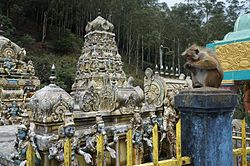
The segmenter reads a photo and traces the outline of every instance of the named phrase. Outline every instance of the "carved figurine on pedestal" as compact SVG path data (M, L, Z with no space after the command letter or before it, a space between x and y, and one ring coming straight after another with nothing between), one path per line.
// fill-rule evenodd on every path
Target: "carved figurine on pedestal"
M168 91L168 93L166 96L164 103L164 110L163 127L163 133L160 142L162 142L166 137L167 142L169 145L169 152L168 152L171 158L172 156L172 158L176 157L176 140L175 127L177 119L176 110L175 112L174 105L174 93L171 89L171 91Z
M17 122L20 118L20 115L23 113L21 109L17 104L16 101L13 101L11 105L7 110L8 120L9 118L9 120L12 124Z
M86 141L86 147L85 145L84 149L94 152L92 153L96 153L97 138L99 134L102 134L104 139L104 165L106 165L105 161L106 159L106 153L109 152L111 157L112 158L116 158L116 151L109 146L111 146L115 144L118 140L118 139L117 135L114 135L114 138L112 142L108 143L108 139L106 131L104 122L102 118L101 114L97 113L96 116L96 123L92 128L95 130L92 137L89 137Z
M155 124L158 124L157 119L157 115L156 117L155 112L150 112L150 117L147 118L146 126L145 127L144 131L143 140L146 141L146 145L148 146L149 154L149 160L152 161L153 161L153 143L152 145L153 137L153 128Z
M13 61L12 63L12 59L6 58L3 64L4 72L5 70L6 74L10 75L11 73L10 72L14 70L16 67L16 65Z
M143 119L141 117L140 111L138 107L136 107L133 117L130 122L133 133L132 135L133 149L133 164L138 165L136 164L141 164L143 159L143 126Z
M31 74L31 75L35 75L35 70L33 64L34 63L30 60L29 59L27 66L27 72Z
M35 140L35 135L31 133L25 124L20 124L18 127L18 131L16 135L15 148L17 150L18 154L14 154L14 155L12 158L17 165L23 166L32 164L33 165L35 161L36 165L40 165L38 163L40 162L41 158L39 153L37 147ZM33 158L33 152L35 152L35 157L33 161ZM28 163L30 164L25 164Z
M88 153L84 152L80 147L80 143L78 138L75 135L75 125L73 119L72 113L68 112L66 112L64 116L64 126L59 127L58 130L58 135L59 136L54 139L55 143L49 148L49 159L53 159L54 158L58 161L60 166L62 166L66 165L66 163L71 166L78 166L80 165L78 161L77 162L76 154L83 156L86 162L87 163L91 163L92 156ZM71 153L71 154L68 153L72 152Z
M88 88L85 91L81 97L81 98L79 102L80 107L82 111L87 112L97 111L99 103L99 98L98 94L95 89L96 85L97 84L93 81L92 80L89 84Z

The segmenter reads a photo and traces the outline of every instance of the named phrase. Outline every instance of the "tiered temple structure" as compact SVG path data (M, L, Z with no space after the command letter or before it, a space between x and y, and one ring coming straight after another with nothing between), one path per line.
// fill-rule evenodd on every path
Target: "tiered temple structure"
M75 103L74 107L74 111L79 111L87 113L87 114L99 111L104 112L102 113L110 114L115 111L118 110L122 112L127 112L132 113L133 108L129 110L124 108L139 106L144 97L142 89L139 87L133 87L133 79L132 77L126 80L126 76L122 68L123 64L120 54L119 54L115 39L115 34L112 32L114 27L111 23L100 16L99 15L96 19L89 23L86 27L85 43L82 49L82 54L79 59L77 66L76 78L74 83L72 86L72 94L74 98Z
M19 111L26 108L26 104L30 98L40 85L40 81L35 75L35 70L32 62L30 59L27 64L24 60L26 56L26 52L24 48L20 48L19 46L12 42L8 39L0 35L0 89L1 109L0 113L2 113L2 118L1 123L5 123L5 120L13 116L17 116L21 113Z

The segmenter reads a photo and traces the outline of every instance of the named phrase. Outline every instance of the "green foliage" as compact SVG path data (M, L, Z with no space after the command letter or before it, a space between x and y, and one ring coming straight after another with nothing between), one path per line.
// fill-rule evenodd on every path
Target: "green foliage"
M3 15L0 15L0 29L3 30L3 33L2 33L5 37L9 38L13 38L13 37L15 30L15 29L11 21L11 19Z
M176 56L192 43L196 43L200 45L204 45L212 41L222 39L228 32L233 30L233 26L236 19L242 10L249 11L249 7L246 2L242 4L237 0L227 0L227 9L225 3L218 0L189 0L188 3L180 3L170 8L166 3L160 3L156 0L103 0L99 1L87 0L55 0L45 1L41 0L29 1L16 0L14 1L5 1L0 4L0 10L7 16L0 15L0 23L4 25L4 35L12 40L17 41L19 45L28 49L27 59L32 59L38 76L41 80L43 85L49 84L50 67L54 63L56 64L58 79L58 84L69 91L74 80L75 69L77 60L80 55L80 51L83 44L82 39L85 34L85 26L98 15L98 9L101 9L101 16L111 21L114 25L114 31L119 48L119 51L123 57L124 67L127 76L132 75L140 85L142 85L144 72L141 68L145 69L147 66L154 67L158 61L159 47L161 44L174 52ZM164 64L172 64L172 56L164 54ZM15 30L14 26L17 27L16 36L13 36ZM35 41L44 43L37 44L33 44ZM135 73L136 69L139 69L137 76ZM38 50L37 45L42 45Z
M244 94L241 93L237 94L237 103L236 108L233 115L233 119L243 119L245 115L244 105L243 100L243 95Z
M35 39L33 38L32 37L32 36L28 34L25 34L19 38L17 42L18 45L22 47L26 47L25 48L29 47L35 43Z
M78 37L69 31L66 31L60 39L54 41L53 44L53 51L60 54L61 54L73 53L78 52L79 54L82 43L82 40Z

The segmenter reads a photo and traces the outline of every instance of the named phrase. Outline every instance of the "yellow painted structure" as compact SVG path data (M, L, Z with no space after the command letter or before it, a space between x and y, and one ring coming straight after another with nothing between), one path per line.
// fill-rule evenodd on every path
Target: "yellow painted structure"
M133 146L132 137L133 133L132 129L129 129L126 134L126 146L127 146L126 150L127 166L180 166L188 164L192 163L191 162L191 158L186 156L182 156L181 151L181 121L180 119L176 125L176 159L170 159L166 160L158 161L159 150L158 148L159 144L158 129L158 125L156 124L154 125L153 130L153 162L140 164L141 165L133 165L133 161L135 160L133 157ZM245 119L243 120L242 121L242 137L236 136L231 137L235 140L241 140L242 142L242 146L241 148L233 149L233 152L234 156L242 156L242 166L247 166L247 154L250 154L250 147L246 147L246 140L250 141L250 138L246 138L246 123ZM102 134L97 135L97 156L96 160L97 166L103 166L105 161L104 160L104 138ZM65 139L64 148L64 165L66 166L70 166L71 162L71 142L69 138ZM29 166L35 166L34 161L34 153L33 149L31 145L29 145L27 151L26 156L27 160L26 165Z
M126 135L127 141L126 139L127 143L127 166L132 166L133 164L133 157L132 159L133 154L132 156L133 151L132 136L132 129L129 129Z
M246 122L244 118L242 121L242 135L241 139L242 143L242 147L241 148L233 149L233 154L236 156L242 156L242 166L247 166L247 154L250 154L250 147L246 147ZM240 137L233 137L233 139L240 139Z
M33 158L34 153L33 155L33 149L31 144L29 144L26 152L26 160L27 158L26 162L26 166L35 166Z
M250 57L249 51L250 53L250 42L236 42L238 43L233 43L217 46L216 47L216 53L221 63L222 67L224 71L245 70L250 70L250 65L249 61Z
M100 133L97 137L97 166L103 166L104 160L104 141L102 133L101 135Z
M71 166L71 153L72 155L71 148L72 150L71 146L71 142L70 138L66 138L64 145L64 166Z
M189 164L191 163L191 158L189 157L182 157L181 152L181 121L179 120L176 126L176 153L177 158L175 159L173 159L158 161L158 141L159 143L158 136L158 125L156 124L154 125L153 132L153 162L149 163L146 163L138 165L136 166L179 166ZM132 130L130 129L127 133L127 166L132 166L133 160L133 158L128 156L132 156Z
M154 166L158 166L158 141L159 143L158 136L158 124L155 124L153 128L152 135L153 133L153 164Z

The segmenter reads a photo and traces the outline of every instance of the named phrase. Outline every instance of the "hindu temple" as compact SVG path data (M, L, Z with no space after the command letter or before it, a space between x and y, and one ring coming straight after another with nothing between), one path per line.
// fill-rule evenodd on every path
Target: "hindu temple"
M6 100L20 102L28 102L28 112L22 114L21 124L17 126L10 126L11 130L8 141L3 141L4 145L15 142L15 147L9 148L7 153L0 152L0 164L7 165L12 165L31 164L47 166L66 165L126 165L127 161L127 148L126 135L128 131L132 131L133 164L140 164L144 162L149 162L153 160L153 127L158 125L160 137L159 136L161 152L158 154L167 158L172 158L176 157L175 143L175 127L178 116L174 106L174 97L180 90L190 88L190 78L182 74L178 75L147 68L145 72L144 83L143 89L135 85L133 77L127 77L123 70L123 63L115 40L114 25L99 15L97 18L87 24L86 29L85 41L77 65L76 77L70 95L56 84L56 66L51 66L50 84L37 91L40 82L35 75L34 68L31 61L26 64L23 60L25 57L25 50L17 46L6 38L2 37L3 42L1 55L3 61L1 74L2 78L2 103ZM103 154L98 152L103 150ZM13 155L7 156L8 153ZM5 102L8 104L12 102Z

